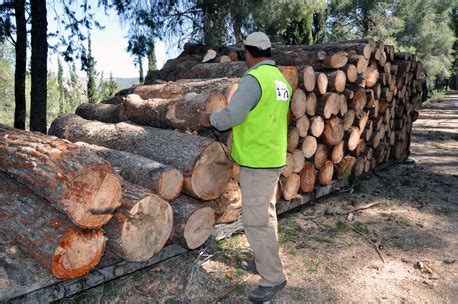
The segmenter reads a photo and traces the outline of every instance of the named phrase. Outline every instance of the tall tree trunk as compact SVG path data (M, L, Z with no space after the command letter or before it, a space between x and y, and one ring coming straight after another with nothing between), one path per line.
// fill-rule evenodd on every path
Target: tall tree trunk
M30 125L30 130L46 133L47 129L47 50L48 46L47 41L47 33L46 0L35 0L31 2L31 11L32 21L31 40L32 52L31 57L32 61L31 66L31 74L32 78L31 83L31 102Z
M144 81L143 65L142 61L142 57L140 56L138 56L139 72L139 83L143 83Z
M26 105L25 87L26 71L26 65L27 57L26 53L27 43L27 35L25 13L25 0L17 0L13 2L15 6L16 30L16 35L15 51L16 55L15 72L15 106L14 127L20 129L25 129Z

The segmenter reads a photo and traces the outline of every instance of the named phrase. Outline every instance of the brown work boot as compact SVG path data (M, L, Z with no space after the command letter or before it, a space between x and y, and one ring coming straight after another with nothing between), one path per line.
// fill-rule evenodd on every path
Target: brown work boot
M256 303L260 303L268 301L272 299L276 293L284 288L287 284L287 280L284 280L283 282L275 286L258 286L255 290L250 293L248 299L253 302Z

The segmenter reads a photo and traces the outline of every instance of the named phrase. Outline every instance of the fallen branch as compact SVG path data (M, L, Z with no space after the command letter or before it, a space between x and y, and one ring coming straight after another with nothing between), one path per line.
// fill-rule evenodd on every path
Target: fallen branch
M361 210L367 209L373 207L382 203L383 202L374 202L376 203L371 203L364 205L360 207L355 208L351 210L343 212L335 212L332 214L337 215L347 215L351 213L354 213Z
M384 257L383 256L381 252L378 248L378 244L374 243L369 237L362 232L357 229L353 227L353 231L354 231L359 234L363 236L370 244L372 244L379 256L383 263L385 263Z

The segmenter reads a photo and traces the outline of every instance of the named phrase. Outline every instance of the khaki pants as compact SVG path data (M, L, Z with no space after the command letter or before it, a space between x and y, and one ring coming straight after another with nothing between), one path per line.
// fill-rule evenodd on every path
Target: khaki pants
M283 267L279 255L278 237L277 232L276 200L275 196L279 177L282 169L255 169L240 167L240 183L242 195L242 217L245 234L251 247L255 254L255 260L257 271L262 278L260 285L265 286L275 286L282 282L286 279L283 271Z

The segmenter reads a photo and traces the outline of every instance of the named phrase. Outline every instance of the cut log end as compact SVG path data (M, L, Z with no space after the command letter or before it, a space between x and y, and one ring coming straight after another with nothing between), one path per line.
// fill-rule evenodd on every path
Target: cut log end
M76 278L88 273L91 269L97 265L101 258L105 249L105 238L102 231L90 230L83 231L70 231L62 237L52 259L52 272L58 279L67 279Z
M219 92L217 91L212 91L207 98L205 102L205 111L209 113L217 112L225 108L227 104L227 101L225 96Z
M169 238L172 230L173 222L173 212L170 204L154 195L149 195L138 201L129 211L129 218L123 222L121 235L121 239L117 240L122 251L122 257L127 260L137 262L146 261L162 249Z
M202 245L210 236L213 230L213 227L215 223L215 217L214 210L210 207L205 207L197 210L191 215L187 221L186 225L184 229L184 238L189 249L194 249Z
M99 170L95 169L91 174L84 174L79 176L72 180L73 187L68 187L67 191L64 195L63 203L64 209L70 216L74 223L81 227L90 228L99 228L108 222L111 218L115 210L120 206L122 197L121 184L119 178L114 174L105 172L105 170ZM95 175L93 172L99 172ZM91 201L91 204L85 203Z
M224 192L231 178L231 168L232 164L227 157L220 143L218 142L212 142L201 153L195 165L191 176L185 179L184 185L190 194L204 200L211 200L220 197Z
M159 196L167 201L171 201L177 197L180 193L182 189L184 178L182 174L176 169L172 169L163 173L161 177L158 192Z

